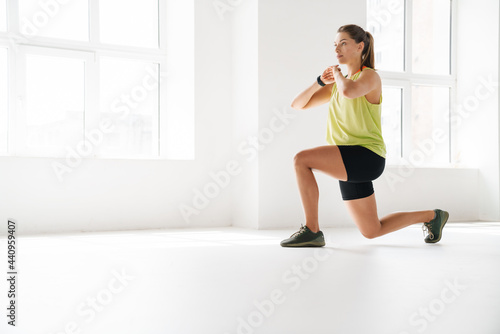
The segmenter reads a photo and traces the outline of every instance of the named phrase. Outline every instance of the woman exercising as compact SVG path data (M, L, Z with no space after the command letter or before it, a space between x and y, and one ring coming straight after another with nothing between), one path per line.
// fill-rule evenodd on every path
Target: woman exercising
M374 69L374 41L372 35L357 25L346 25L338 28L335 45L338 62L347 66L347 75L343 75L338 65L328 67L313 84L297 96L292 103L292 108L302 110L329 103L329 112L327 130L327 139L328 145L302 151L297 154L294 161L297 180L307 223L289 238L281 242L282 247L320 247L325 245L324 234L319 230L318 213L319 193L313 170L319 170L334 178L339 180L341 193L350 215L365 238L375 238L417 223L424 223L423 228L427 233L425 243L437 243L441 238L442 230L449 217L448 212L437 209L433 210L409 212L397 212L379 219L372 181L378 178L384 170L386 151L381 129L381 116L382 88L381 79Z

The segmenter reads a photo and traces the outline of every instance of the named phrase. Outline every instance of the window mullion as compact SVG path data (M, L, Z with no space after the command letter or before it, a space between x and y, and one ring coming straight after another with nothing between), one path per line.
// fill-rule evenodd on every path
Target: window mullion
M18 48L15 53L16 54L15 63L15 73L16 77L15 82L15 91L16 89L15 98L11 104L15 108L13 112L10 113L9 122L9 142L11 155L19 156L21 143L26 139L26 130L21 121L26 119L26 53L24 49Z
M412 129L411 108L412 102L411 85L412 87L411 81L404 81L403 84L403 101L402 124L402 155L404 160L408 161L410 154L414 148L412 142Z
M405 69L404 73L408 74L412 74L412 35L413 28L412 27L412 0L405 0L405 59L404 63L405 65Z
M17 131L16 130L17 125L16 120L19 110L22 105L19 94L19 85L21 80L17 79L19 75L24 75L23 71L19 72L19 51L17 43L21 37L19 29L19 6L18 1L6 1L7 21L7 35L9 40L8 51L8 83L9 87L8 96L9 101L8 120L8 138L7 155L16 155Z
M8 32L16 35L16 36L20 34L19 26L20 28L19 19L19 6L18 1L7 1L7 30Z
M451 60L450 58L451 66L451 75L453 82L451 86L450 97L449 125L450 141L450 163L455 163L456 161L455 157L457 156L457 129L456 125L451 121L456 109L456 105L458 105L457 86L457 16L457 1L450 0L451 2L451 25L450 29L451 33L451 48L450 52Z
M94 130L98 131L100 118L99 110L100 90L99 65L99 47L94 48L94 55L93 60L88 61L86 64L85 75L86 79L85 88L85 96L84 125L84 136ZM91 47L100 45L100 33L99 0L89 0L89 40ZM99 156L99 147L95 147L93 151L93 156ZM92 145L85 136L84 140L87 145Z
M160 72L159 77L160 80L158 88L159 90L159 108L158 112L159 142L159 157L168 157L167 147L168 149L168 136L166 135L168 128L168 121L167 117L168 113L166 109L167 107L167 98L166 100L167 92L167 77L162 73L166 73L166 61L161 61L159 67Z
M424 84L429 83L436 85L453 85L455 81L454 77L450 75L445 76L443 75L414 74L412 75L405 73L387 72L383 71L379 71L380 75L385 79L404 80L408 81L410 77L416 83Z
M412 0L405 0L405 62L404 60L405 68L403 75L405 78L403 86L403 96L402 127L402 156L405 161L408 161L409 155L412 149L411 126L411 85L412 63L412 21Z
M100 43L100 37L99 33L100 29L99 14L99 1L97 0L89 0L89 40L91 44L96 44Z
M89 142L89 140L85 135L97 131L101 134L99 128L100 115L99 114L99 94L100 90L99 69L99 59L95 52L93 57L88 59L85 64L85 97L84 120L84 129L83 134L85 143L91 147L93 147L92 156L98 155L99 147L94 147L99 144Z
M447 161L451 164L455 162L453 158L455 149L457 147L456 142L455 128L452 124L452 118L454 107L454 101L456 101L456 91L455 86L451 86L450 88L449 103L450 107L448 111L447 120L448 118L449 142L449 161Z
M159 41L159 47L162 51L166 49L167 39L166 29L167 15L166 1L164 0L159 0L158 5L158 10L159 10L158 14L159 24L158 29L159 29L158 33Z

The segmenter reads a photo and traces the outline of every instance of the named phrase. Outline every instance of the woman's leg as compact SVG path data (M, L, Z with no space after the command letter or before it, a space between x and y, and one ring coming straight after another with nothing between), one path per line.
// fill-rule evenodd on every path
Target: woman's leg
M318 211L319 190L312 170L318 170L323 172L330 176L343 181L347 180L347 175L339 148L333 145L323 146L299 152L295 157L294 161L297 180L306 220L306 225L312 232L319 232Z
M379 220L376 205L375 194L360 199L344 201L351 216L361 233L367 238L372 239L417 223L429 222L433 219L435 214L433 210L409 212L399 212L388 215Z

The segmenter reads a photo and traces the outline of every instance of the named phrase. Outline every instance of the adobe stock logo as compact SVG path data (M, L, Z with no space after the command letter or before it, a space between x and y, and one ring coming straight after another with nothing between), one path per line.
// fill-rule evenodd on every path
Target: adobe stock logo
M134 276L130 276L123 268L121 271L114 270L110 271L113 277L109 279L105 286L94 294L86 297L84 301L80 302L76 307L75 312L78 317L76 320L67 322L61 330L51 333L52 334L86 333L85 326L99 318L99 314L103 313L108 309L112 307L113 302L119 294L122 294L123 292L135 278Z
M326 248L319 248L314 251L313 255L304 258L300 264L294 264L281 275L282 283L288 285L286 289L275 288L269 293L269 297L262 300L253 300L254 309L245 316L237 316L237 321L236 334L254 334L258 328L262 327L267 319L274 315L279 306L286 302L287 298L300 288L304 282L314 275L315 272L320 269L321 264L327 261L334 252L330 249Z
M115 123L126 118L146 100L150 93L157 91L159 86L168 75L167 71L157 71L161 70L156 66L149 66L145 68L145 74L139 82L127 92L123 92L112 101L109 108L114 117L108 117L101 119L97 127L85 131L84 138L77 143L74 147L67 145L64 148L64 161L55 161L51 163L52 168L59 181L63 182L66 175L71 173L82 164L84 158L91 158L96 155L96 151L104 142L106 135L113 133L115 129Z
M40 10L36 12L32 15L31 20L25 17L22 18L21 23L21 32L25 35L31 36L35 36L39 33L40 29L42 29L48 25L51 19L52 19L58 15L61 9L61 5L65 5L72 1L70 0L49 0L47 1L39 1Z
M367 23L367 30L371 32L378 31L383 27L387 26L393 21L393 16L397 16L402 14L404 10L404 2L399 0L392 0L387 3L386 8L375 12L370 15L371 17Z
M414 148L409 154L408 159L403 159L403 164L398 167L397 172L385 171L384 177L391 190L395 192L399 183L404 183L408 178L412 176L416 168L424 165L426 158L434 154L437 146L446 142L449 137L446 130L439 128L433 130L431 138L427 138L416 144ZM454 113L444 113L444 119L446 123L458 128L474 113L480 109L481 103L495 96L498 89L498 82L491 73L486 76L478 76L478 83L469 95L465 96L460 103L456 107Z
M409 316L409 324L415 328L418 333L423 333L429 326L429 324L434 322L447 310L450 305L454 303L467 287L467 286L459 283L455 277L453 283L448 280L445 281L445 288L442 289L438 297L434 298L426 305L421 307ZM401 334L411 334L407 331L398 333Z
M210 205L211 201L220 195L222 191L229 186L233 178L241 174L244 170L245 165L236 160L231 160L226 163L224 170L212 171L208 173L210 180L200 187L194 188L191 203L187 204L183 203L179 205L179 211L185 223L190 224L192 216L196 217L206 208ZM262 128L257 134L248 137L237 145L237 152L240 157L245 159L249 163L256 161L260 152L264 150L271 145L280 132L285 130L286 128L297 115L289 109L283 108L282 110L276 109L273 110L273 115L270 119L267 127Z

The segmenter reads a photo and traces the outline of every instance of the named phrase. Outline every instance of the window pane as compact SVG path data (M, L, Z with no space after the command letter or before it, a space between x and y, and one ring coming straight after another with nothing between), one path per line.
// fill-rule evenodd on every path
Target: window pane
M449 116L450 106L450 87L444 87L420 86L416 85L412 87L412 109L411 113L412 149L409 155L410 161L414 164L418 165L439 164L445 164L449 162L450 146Z
M403 88L383 87L382 121L382 129L384 140L386 144L387 154L387 164L397 164L400 160L401 156L402 134L402 128L401 124L402 116L402 96Z
M8 137L7 138L8 130L8 80L7 49L3 48L0 48L0 153L7 153L7 149Z
M6 31L7 29L6 9L6 0L0 0L0 31Z
M89 23L88 0L57 1L19 0L20 24L20 28L22 33L29 36L39 36L72 40L89 41Z
M25 108L26 112L25 127L25 153L38 155L56 154L63 157L65 145L72 147L83 138L83 125L85 84L84 69L85 64L83 60L48 56L28 55L26 61L26 101Z
M158 88L159 76L158 64L149 62L105 57L101 57L100 62L100 73L101 77L100 88L100 120L108 120L113 126L112 132L105 135L104 143L98 151L101 156L125 157L158 156L158 134L159 100Z
M159 27L158 22L158 0L102 0L99 1L100 19L100 42L108 44L115 44L140 47L158 48L158 31Z
M405 10L404 0L368 0L367 9L367 25L368 29L373 35L375 43L375 67L381 70L404 72L404 56L405 34Z
M419 0L413 2L413 9L412 64L414 73L443 75L450 74L450 35L451 13L451 4L450 0Z

